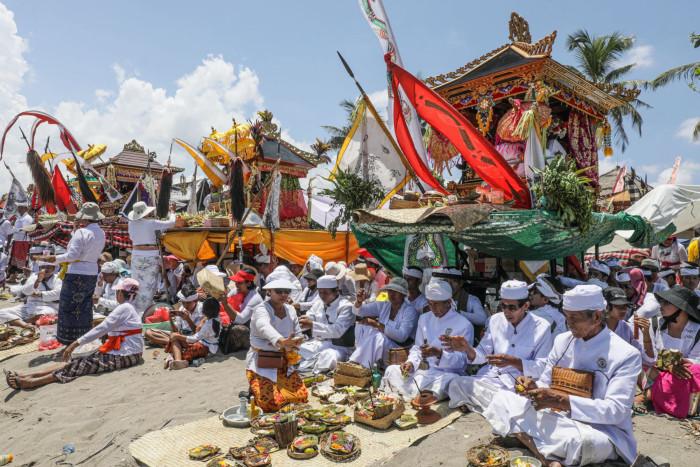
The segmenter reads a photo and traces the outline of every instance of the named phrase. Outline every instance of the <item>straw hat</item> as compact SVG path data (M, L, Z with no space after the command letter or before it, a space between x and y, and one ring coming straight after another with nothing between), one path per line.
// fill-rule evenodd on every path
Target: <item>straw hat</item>
M82 206L79 212L75 215L75 219L80 220L93 220L95 221L104 219L105 217L100 211L99 207L96 203L92 202L85 202Z
M128 219L133 221L141 219L145 217L154 211L156 207L149 207L144 201L139 201L133 205L132 211L128 215Z
M329 275L334 275L337 280L342 280L347 272L347 269L345 265L339 262L337 263L332 261L325 264L325 273Z
M349 272L347 275L355 281L360 281L364 280L366 281L370 281L369 273L368 268L366 264L356 264L354 271Z

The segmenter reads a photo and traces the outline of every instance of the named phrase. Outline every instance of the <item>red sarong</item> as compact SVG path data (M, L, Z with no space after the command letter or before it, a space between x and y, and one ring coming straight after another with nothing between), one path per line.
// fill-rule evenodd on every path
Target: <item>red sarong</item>
M11 252L10 257L10 265L19 268L23 268L27 266L28 254L29 254L30 246L31 245L29 241L19 241L15 240L12 244Z

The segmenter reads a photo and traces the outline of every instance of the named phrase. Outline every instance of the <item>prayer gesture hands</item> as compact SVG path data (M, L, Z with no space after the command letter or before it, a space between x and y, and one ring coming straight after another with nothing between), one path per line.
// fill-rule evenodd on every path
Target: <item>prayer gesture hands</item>
M675 365L672 367L671 372L673 375L680 379L686 380L691 378L692 375L688 368L693 364L687 359L683 359L681 364Z
M645 318L634 315L634 323L642 332L645 336L649 335L650 324L650 320Z
M400 365L402 376L406 377L414 371L414 368L413 363L409 362L411 361L406 361Z
M449 351L458 352L466 352L472 348L468 341L466 340L464 336L450 336L442 335L440 337L443 347Z
M494 354L486 356L488 363L494 366L499 367L505 367L510 366L515 368L523 372L522 360L518 358L511 355L505 354Z
M526 393L527 397L531 400L533 406L536 410L540 410L548 408L560 411L568 411L571 409L568 395L557 392L549 388L539 388L528 390Z
M363 303L366 299L367 297L367 293L364 288L363 288L356 290L356 298L355 307L357 308L361 307Z
M287 338L283 338L278 341L278 345L281 349L289 351L293 350L298 349L303 340L303 337L291 337Z

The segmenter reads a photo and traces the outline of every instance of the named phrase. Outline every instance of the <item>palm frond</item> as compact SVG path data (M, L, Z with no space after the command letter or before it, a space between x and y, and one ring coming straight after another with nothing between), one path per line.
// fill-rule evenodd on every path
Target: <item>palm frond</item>
M700 121L699 119L695 126L693 132L693 140L695 141L699 141L700 139Z
M696 70L700 70L700 62L696 62L674 67L662 73L653 80L652 79L651 86L653 90L666 85L676 80L682 80L691 81L695 78Z
M612 70L605 75L604 80L607 83L611 83L616 82L623 76L636 67L636 63L632 63Z

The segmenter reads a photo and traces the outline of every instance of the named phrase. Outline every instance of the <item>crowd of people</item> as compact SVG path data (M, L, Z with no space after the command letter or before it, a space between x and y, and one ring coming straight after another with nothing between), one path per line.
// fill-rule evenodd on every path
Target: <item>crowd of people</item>
M637 452L632 426L632 414L652 410L682 419L698 409L692 398L700 392L700 270L673 238L654 248L651 257L623 267L621 260L591 261L583 278L541 274L530 284L513 278L500 283L497 308L485 307L458 267L429 268L405 267L400 276L393 276L370 257L348 264L312 256L303 264L291 264L265 250L223 266L182 260L161 250L157 233L174 226L174 218L155 220L152 207L137 202L128 216L133 247L128 257L115 259L106 251L99 206L89 202L81 205L69 243L64 250L50 245L32 246L21 228L28 222L22 205L13 226L7 219L0 223L0 243L12 237L12 252L1 260L8 262L7 282L20 281L10 289L24 302L0 311L0 322L33 330L39 316L56 315L61 364L49 370L22 374L6 371L7 385L20 390L56 383L67 383L80 376L124 369L141 363L145 345L165 348L165 368L178 371L212 355L247 349L246 370L250 393L266 413L309 398L303 376L332 373L340 362L349 361L384 372L379 389L411 399L425 391L454 408L480 413L500 436L514 436L549 464L581 465L619 458L632 464ZM656 364L661 354L669 350L680 352L680 357L667 366ZM101 339L99 350L84 356L80 349ZM200 282L205 277L220 278L223 290Z

